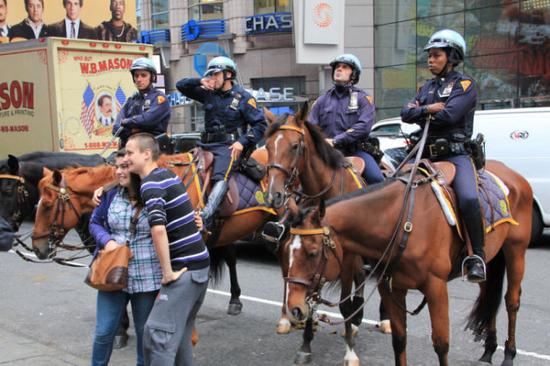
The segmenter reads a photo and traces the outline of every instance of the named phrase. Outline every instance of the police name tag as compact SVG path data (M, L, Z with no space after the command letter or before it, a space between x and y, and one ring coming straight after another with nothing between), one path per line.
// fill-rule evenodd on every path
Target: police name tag
M234 98L233 98L229 107L230 108L233 110L237 110L239 103L242 97L243 96L239 93L235 93Z
M450 83L446 85L446 86L441 93L438 91L439 96L442 97L449 97L452 91L454 84L454 83L452 80Z
M352 92L350 95L350 101L348 107L349 110L354 111L358 109L358 92Z

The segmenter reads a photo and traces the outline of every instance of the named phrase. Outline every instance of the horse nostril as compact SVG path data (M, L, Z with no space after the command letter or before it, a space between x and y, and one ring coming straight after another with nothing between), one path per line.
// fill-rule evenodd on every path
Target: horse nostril
M302 311L297 307L296 307L292 309L292 313L293 315L297 320L301 320L302 318Z
M272 203L273 208L274 208L278 209L282 207L284 203L284 195L280 192L276 192L274 195L274 197Z

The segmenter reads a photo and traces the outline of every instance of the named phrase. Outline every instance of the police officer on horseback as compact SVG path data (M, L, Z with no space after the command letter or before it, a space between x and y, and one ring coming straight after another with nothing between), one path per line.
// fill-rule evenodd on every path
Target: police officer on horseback
M365 163L364 177L369 184L381 182L384 178L376 161L373 157L374 147L367 140L374 121L375 109L372 98L363 90L354 85L358 83L361 72L361 64L357 57L351 54L344 54L335 58L330 64L332 71L332 79L335 85L323 95L317 99L308 117L310 123L319 125L326 137L328 142L347 156L356 156L361 158Z
M177 89L184 95L203 104L205 115L205 129L202 133L199 145L205 150L212 152L214 156L213 171L211 179L212 189L206 205L201 214L206 228L210 230L218 207L227 193L231 172L238 167L239 159L243 150L248 151L253 148L262 138L267 125L262 110L257 107L254 97L235 81L237 74L237 67L234 61L227 57L221 56L212 59L208 64L206 72L202 78L186 78L179 81L176 85Z
M466 44L462 36L453 30L445 29L433 34L424 49L428 54L428 68L435 77L423 85L414 99L401 110L402 120L407 123L417 123L423 127L427 118L431 118L424 156L435 161L443 160L451 162L456 168L456 176L452 185L457 197L458 207L470 239L474 255L466 258L467 279L472 282L483 282L486 278L484 257L484 227L478 195L476 171L467 147L471 139L473 130L473 120L477 99L476 85L473 79L455 70L464 59Z
M171 113L171 109L169 103L165 94L153 86L157 78L157 72L154 64L152 60L147 58L137 58L131 65L130 70L135 85L138 90L127 100L118 115L112 130L114 135L118 134L120 138L120 148L124 147L130 135L134 133L143 132L150 133L155 136L163 136L167 139L166 134L167 128ZM159 141L159 145L164 145L163 141Z

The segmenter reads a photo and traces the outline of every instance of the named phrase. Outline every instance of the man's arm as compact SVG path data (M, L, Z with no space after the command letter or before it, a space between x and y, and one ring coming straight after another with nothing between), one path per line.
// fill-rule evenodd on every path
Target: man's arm
M188 268L184 268L180 271L174 272L172 270L166 226L162 225L156 225L151 227L151 231L152 239L159 261L161 268L163 276L161 282L164 286L178 279Z
M122 121L122 126L130 128L140 128L142 129L153 128L159 124L159 122L169 117L171 113L171 109L167 98L164 94L160 94L155 96L151 103L150 109L138 115L134 116Z
M257 144L262 138L267 127L267 123L264 116L263 111L257 108L256 101L251 95L246 101L243 101L244 105L243 104L242 114L243 118L248 126L250 126L250 129L246 135L240 136L239 141L245 147L249 146L253 146Z
M187 97L197 101L203 104L208 93L208 91L202 87L201 78L184 78L177 82L176 87L183 95Z

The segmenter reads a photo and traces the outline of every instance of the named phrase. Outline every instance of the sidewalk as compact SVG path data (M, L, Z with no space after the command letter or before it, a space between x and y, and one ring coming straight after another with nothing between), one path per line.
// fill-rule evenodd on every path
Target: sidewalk
M89 360L82 359L53 347L38 343L34 340L25 337L4 329L0 329L0 365L21 366L28 365L37 366L68 365L83 366L89 364Z

